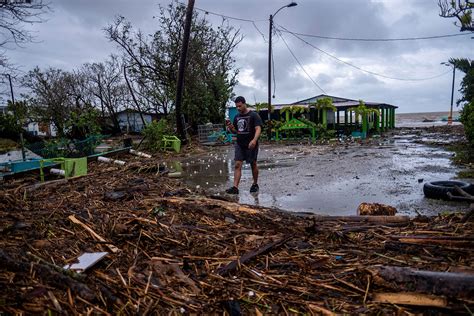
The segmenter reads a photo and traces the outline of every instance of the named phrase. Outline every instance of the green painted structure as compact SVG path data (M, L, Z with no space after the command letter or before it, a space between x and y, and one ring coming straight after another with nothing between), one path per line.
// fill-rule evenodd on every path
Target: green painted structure
M396 116L395 112L398 106L385 103L369 102L364 101L364 105L369 109L377 110L361 116L355 114L354 108L359 107L359 100L350 99L326 95L322 94L314 97L288 104L274 104L274 110L271 114L271 119L276 120L281 120L283 115L279 113L283 108L291 106L300 106L307 107L308 111L302 115L304 118L316 124L320 124L330 129L335 129L338 133L349 135L353 132L358 132L362 135L367 135L373 133L380 133L395 128ZM317 110L312 106L321 98L330 98L337 111L329 110ZM263 110L258 112L265 121L268 116L267 110ZM291 121L288 112L285 112L286 125ZM299 122L308 126L300 128L308 128L309 125L301 121Z
M315 140L316 136L316 129L312 126L301 121L295 118L292 118L285 123L280 127L275 130L275 140L280 140L281 133L282 131L291 130L297 130L306 129L310 131L311 133L312 140Z
M61 169L65 171L64 177L67 178L85 175L87 174L87 157L77 158L65 158L59 157L61 158L42 159L40 162L40 177L42 182L44 182L44 173L43 168L52 164L59 164Z

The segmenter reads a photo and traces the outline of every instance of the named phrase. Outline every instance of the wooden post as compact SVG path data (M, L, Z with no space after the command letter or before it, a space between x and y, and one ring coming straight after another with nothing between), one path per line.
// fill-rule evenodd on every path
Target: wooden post
M186 137L184 124L181 110L184 85L184 77L186 62L190 33L194 3L194 0L188 0L188 4L186 13L184 29L183 40L181 49L181 53L179 65L177 82L176 99L175 108L177 128L178 133L183 143L187 142L186 141Z

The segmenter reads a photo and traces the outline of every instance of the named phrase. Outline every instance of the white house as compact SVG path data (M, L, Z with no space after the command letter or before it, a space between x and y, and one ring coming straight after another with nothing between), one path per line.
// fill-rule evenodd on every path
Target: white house
M27 127L27 131L32 134L36 136L40 136L55 137L57 134L57 130L55 126L51 123L48 123L30 122Z
M142 112L140 116L140 112L132 109L127 109L116 113L120 128L122 131L131 132L139 132L145 127L142 120L141 115L142 115L146 125L150 123L154 120L160 119L159 115L156 115L149 113Z

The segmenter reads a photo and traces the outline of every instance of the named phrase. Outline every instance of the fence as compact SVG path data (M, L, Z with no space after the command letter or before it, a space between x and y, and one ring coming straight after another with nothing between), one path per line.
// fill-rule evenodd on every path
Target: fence
M68 139L60 139L48 142L40 142L27 145L26 147L33 152L38 155L44 158L69 157L81 157L88 156L94 154L94 150L101 142L107 136L101 135L93 135L84 140L77 141L73 141Z
M224 125L222 124L207 124L205 125L199 125L198 128L198 138L200 143L215 143L219 141L219 137L225 133Z

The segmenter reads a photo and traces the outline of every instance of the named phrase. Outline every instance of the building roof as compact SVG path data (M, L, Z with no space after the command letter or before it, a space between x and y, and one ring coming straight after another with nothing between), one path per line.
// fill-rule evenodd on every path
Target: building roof
M338 102L353 101L358 101L356 100L339 97L332 96L324 94L322 94L310 98L294 102L293 105L297 105L308 104L313 103L320 99L325 98L331 98L333 102L334 103Z
M294 106L294 105L307 107L318 100L324 98L331 98L334 106L340 110L344 110L349 108L359 106L359 100L356 100L339 97L332 96L324 94L323 94L292 103L286 104L273 104L274 109L278 110L284 107L289 106ZM390 104L384 103L364 101L365 105L370 108L398 108L398 107Z

